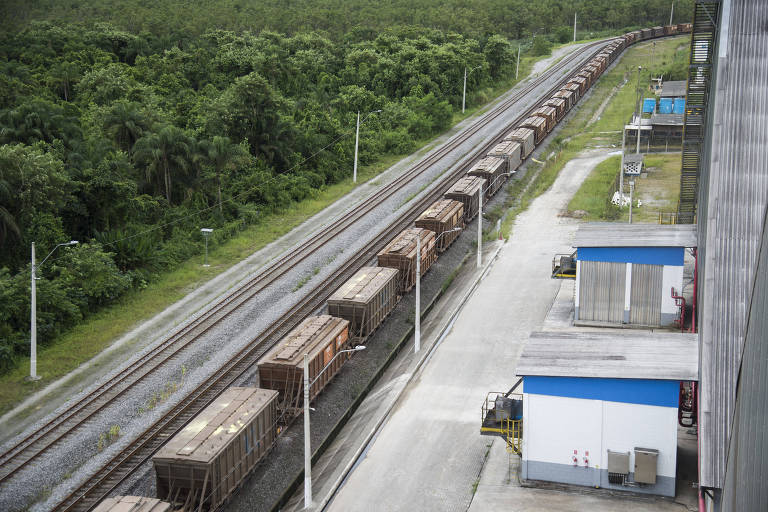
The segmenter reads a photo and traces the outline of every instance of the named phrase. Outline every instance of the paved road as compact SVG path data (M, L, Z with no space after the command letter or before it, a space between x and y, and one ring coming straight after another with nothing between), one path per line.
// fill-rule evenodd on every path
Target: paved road
M567 164L552 188L533 202L528 210L519 216L510 239L501 251L499 258L458 317L452 329L429 363L407 389L363 459L350 475L329 507L333 511L360 510L405 510L466 511L471 504L474 486L478 479L489 449L490 439L478 434L481 402L488 391L506 390L515 380L515 366L523 344L530 332L540 327L558 290L559 282L549 279L552 254L568 250L577 225L575 221L558 215L591 169L609 155L596 152Z

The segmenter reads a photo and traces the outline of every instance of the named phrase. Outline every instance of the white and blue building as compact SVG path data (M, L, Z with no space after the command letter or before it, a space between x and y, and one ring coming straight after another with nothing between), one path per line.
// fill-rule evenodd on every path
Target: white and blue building
M698 381L698 350L696 334L656 333L623 331L617 333L575 332L547 332L533 333L524 348L516 373L523 378L523 404L522 479L532 481L544 481L670 496L675 496L679 392L681 381Z
M581 225L577 231L573 245L577 250L575 304L575 324L580 325L631 325L645 327L672 326L680 317L680 309L673 296L673 289L680 296L682 292L686 248L695 248L697 244L695 225L666 225L599 223L587 223Z

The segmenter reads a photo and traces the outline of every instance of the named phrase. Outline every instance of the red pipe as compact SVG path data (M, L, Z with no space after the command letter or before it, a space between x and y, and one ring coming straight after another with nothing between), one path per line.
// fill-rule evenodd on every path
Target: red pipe
M697 294L698 265L698 261L697 248L692 249L695 262L694 271L694 286L693 293L692 310L691 325L689 329L689 332L693 333L697 332L696 323L696 316Z
M675 301L677 306L680 306L681 310L680 315L680 320L679 320L681 331L682 333L684 330L684 324L685 308L686 302L684 297L680 295L676 295L676 292L673 286L671 289L671 296Z

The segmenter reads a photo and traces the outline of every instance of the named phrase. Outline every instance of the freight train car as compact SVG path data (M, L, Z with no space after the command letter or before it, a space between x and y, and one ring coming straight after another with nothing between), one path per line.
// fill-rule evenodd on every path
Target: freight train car
M435 233L437 238L437 249L440 253L446 250L460 234L459 230L464 227L464 209L463 202L447 199L442 199L435 202L416 219L415 226L429 230Z
M437 259L436 240L435 232L420 227L406 228L386 246L377 256L377 264L381 267L389 267L399 270L398 290L402 294L406 293L412 289L416 281L417 240L420 240L421 259L420 264L420 274L424 275Z
M350 321L350 343L356 344L361 342L373 333L394 308L399 300L398 289L398 270L386 267L363 267L358 272L331 295L327 302L328 314Z
M516 170L519 166L521 161L520 156L520 144L513 141L507 141L499 144L490 151L487 157L474 164L472 168L467 172L467 176L473 176L482 178L486 180L485 191L486 197L490 198L498 191L506 180L510 168Z
M535 147L535 131L529 128L520 127L513 130L506 135L503 140L506 141L513 141L521 143L521 158L523 159L528 157Z
M480 195L484 190L487 185L485 180L476 176L464 176L451 187L444 195L445 198L461 201L464 207L464 222L468 223L478 214L479 208Z

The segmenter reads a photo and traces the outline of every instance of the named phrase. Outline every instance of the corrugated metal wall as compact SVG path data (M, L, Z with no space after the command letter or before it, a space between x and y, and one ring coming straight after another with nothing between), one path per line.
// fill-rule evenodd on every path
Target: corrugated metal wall
M663 278L663 265L633 264L632 269L630 305L630 324L657 326L661 325L661 310Z
M699 293L698 312L700 339L701 390L700 399L701 464L700 486L723 488L728 445L735 404L737 376L742 360L742 349L746 327L746 314L754 281L759 245L763 230L763 217L768 199L768 169L765 158L768 141L768 67L764 64L768 49L768 11L764 0L723 1L719 25L720 37L714 75L713 119L707 124L708 134L705 146L707 164L702 169L698 215L699 223Z
M764 482L768 471L768 374L768 295L768 220L764 225L756 278L749 310L742 362L738 376L737 395L730 440L722 499L723 512L760 511L768 510L768 485Z
M626 263L582 261L580 266L579 299L579 320L618 323L622 323L623 317L626 276Z

